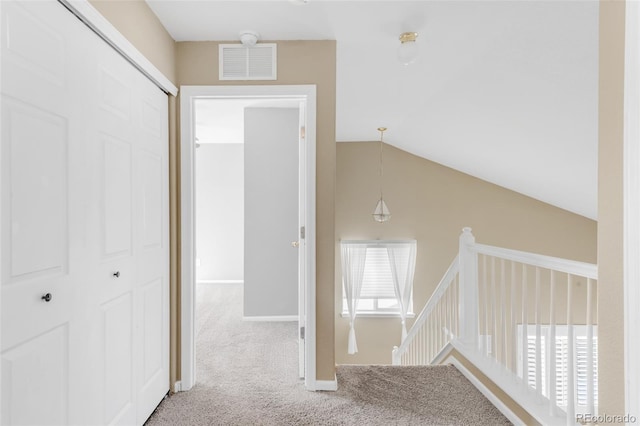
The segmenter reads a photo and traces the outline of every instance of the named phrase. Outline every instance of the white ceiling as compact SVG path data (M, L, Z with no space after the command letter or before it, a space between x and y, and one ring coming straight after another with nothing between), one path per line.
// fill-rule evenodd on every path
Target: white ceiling
M377 127L386 126L385 142L412 153L593 219L597 217L598 19L598 1L355 1L310 0L304 6L287 1L146 0L175 40L237 40L240 30L259 31L262 40L337 39L337 141L378 140ZM405 67L396 60L399 34L404 31L417 31L420 57L417 63Z

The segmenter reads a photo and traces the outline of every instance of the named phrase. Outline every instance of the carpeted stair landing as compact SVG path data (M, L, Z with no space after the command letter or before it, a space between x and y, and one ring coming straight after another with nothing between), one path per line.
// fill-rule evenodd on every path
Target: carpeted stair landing
M368 366L342 365L337 368L338 392L307 392L297 373L297 322L242 322L242 285L208 285L199 289L199 304L196 321L197 347L197 384L188 392L181 392L166 398L147 422L147 426L232 425L372 425L497 425L510 423L454 366L416 367Z

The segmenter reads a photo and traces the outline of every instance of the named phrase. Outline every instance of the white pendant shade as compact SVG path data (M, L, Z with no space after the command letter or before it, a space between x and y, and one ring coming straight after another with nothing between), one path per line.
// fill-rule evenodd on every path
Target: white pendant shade
M376 206L372 215L374 219L378 222L385 222L391 219L391 214L385 202L381 196Z

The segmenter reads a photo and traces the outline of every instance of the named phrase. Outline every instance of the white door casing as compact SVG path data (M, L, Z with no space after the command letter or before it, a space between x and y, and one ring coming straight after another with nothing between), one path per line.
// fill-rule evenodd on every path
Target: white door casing
M299 306L305 306L298 314L304 323L306 338L303 342L305 387L309 390L316 390L315 291L315 172L316 162L315 157L316 89L315 85L292 86L279 86L275 85L263 86L182 86L180 110L181 120L181 231L182 235L181 250L181 390L189 390L196 382L194 325L195 321L195 178L194 160L195 156L195 113L194 108L195 100L199 98L232 99L283 99L296 100L304 105L306 128L306 135L304 147L300 146L300 182L305 184L299 190L305 194L299 197L300 225L305 227L305 239L299 250L299 264L305 265L303 272L304 280L299 284L304 287L304 291L299 291Z
M168 389L168 221L167 102L166 95L57 2L2 2L2 424L142 424ZM39 298L51 293L49 303Z

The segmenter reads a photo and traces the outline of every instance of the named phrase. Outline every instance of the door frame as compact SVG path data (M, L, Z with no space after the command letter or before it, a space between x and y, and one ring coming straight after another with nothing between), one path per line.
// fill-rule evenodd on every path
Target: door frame
M305 298L301 306L305 306L305 337L304 342L305 356L305 387L309 390L316 390L316 329L315 325L316 273L316 85L248 85L244 86L180 86L180 161L181 194L180 198L181 254L180 264L181 268L181 338L179 343L181 351L181 378L179 390L185 391L191 389L196 382L195 359L195 166L195 123L194 104L196 99L236 99L241 98L261 99L295 99L305 103L306 123L304 146L300 147L306 152L306 156L300 156L299 173L299 182L304 182L299 189L305 196L299 198L299 209L304 212L305 244L301 244L302 255L305 260L306 267L302 276L304 282L299 284L300 294L299 299Z
M625 25L624 119L623 185L624 209L623 235L624 243L624 329L625 413L640 418L640 329L636 326L640 320L640 266L637 261L640 256L640 172L638 168L640 157L640 57L638 51L640 47L640 5L636 2L626 2Z

